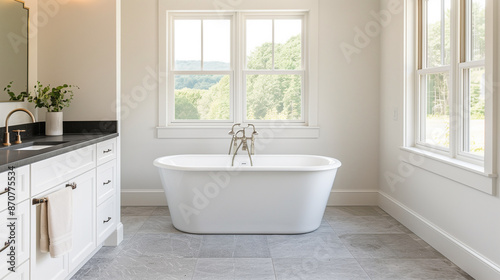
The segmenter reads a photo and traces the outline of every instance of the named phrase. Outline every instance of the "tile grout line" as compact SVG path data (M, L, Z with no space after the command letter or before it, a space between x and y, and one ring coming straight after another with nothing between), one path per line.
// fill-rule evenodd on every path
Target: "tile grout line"
M368 278L368 279L372 280L373 278L369 275L365 269L361 264L358 259L359 258L355 258L354 256L354 258L358 264L360 268L361 268Z
M274 258L271 257L271 259L274 275L274 279L277 280L278 280L276 269L274 261Z

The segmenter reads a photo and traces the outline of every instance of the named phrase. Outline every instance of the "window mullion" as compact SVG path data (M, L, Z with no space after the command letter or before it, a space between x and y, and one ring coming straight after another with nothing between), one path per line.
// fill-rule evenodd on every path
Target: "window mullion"
M274 70L275 68L275 21L276 20L272 19L272 68L270 69Z
M450 66L451 64L450 73L449 95L450 109L450 136L449 134L450 142L450 156L455 159L459 153L463 136L460 132L464 130L463 123L463 115L464 113L460 105L462 97L461 96L462 88L460 76L461 76L459 67L460 59L460 7L458 1L451 1L450 26Z
M426 113L426 94L423 94L423 90L427 91L426 90L427 87L426 82L425 75L420 75L418 76L419 82L419 94L418 107L416 111L418 112L418 116L417 135L418 136L417 143L421 142L425 142L424 135L425 135L426 127L426 117L425 119Z
M463 62L459 64L459 68L462 69L470 68L483 67L485 66L485 60L475 60L477 61L473 61Z
M203 32L204 34L203 27L203 19L201 19L200 22L201 26L201 30L200 34L201 38L200 43L201 41L201 45L200 52L201 50L200 58L201 68L200 68L203 72L204 60L203 56L204 50L204 37Z
M417 73L418 75L431 74L435 74L439 73L448 72L450 71L450 67L448 64L447 66L443 66L426 68L418 70L417 69Z
M445 0L441 0L441 35L442 33L441 40L441 65L445 65L446 64L445 59L445 43L446 31L445 29L446 25L446 21L445 16L446 18L445 11Z
M235 54L235 70L234 68L235 76L235 92L233 93L234 99L233 105L234 105L233 111L235 115L234 118L235 123L242 123L243 106L244 106L243 100L244 84L243 78L242 71L245 66L246 60L246 41L245 34L244 16L240 12L236 12L235 17L233 28L234 28L233 33L234 37L233 42L233 50Z
M460 135L460 140L459 154L466 150L464 149L469 146L469 137L466 137L469 135L470 131L469 123L470 119L470 111L469 113L470 106L469 101L470 103L470 90L468 86L470 81L470 76L469 69L460 69L460 78L461 90L460 88L461 95L460 106L463 116L461 120Z

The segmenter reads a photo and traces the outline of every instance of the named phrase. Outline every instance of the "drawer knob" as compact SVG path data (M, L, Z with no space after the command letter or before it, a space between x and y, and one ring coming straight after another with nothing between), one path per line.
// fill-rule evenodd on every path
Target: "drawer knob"
M1 252L8 248L10 246L10 242L5 242L4 247L1 248L0 251Z
M103 185L107 185L107 184L111 183L111 180L106 181L108 182L103 182Z
M111 149L106 149L108 150L104 150L103 153L108 153L112 151Z
M76 189L77 187L77 185L74 181L73 183L67 184L66 183L66 187L71 187L72 189Z
M5 191L0 192L0 195L2 195L6 193L8 193L9 189L8 187L3 190Z
M108 217L108 219L103 221L103 223L106 223L110 221L111 219L111 217Z

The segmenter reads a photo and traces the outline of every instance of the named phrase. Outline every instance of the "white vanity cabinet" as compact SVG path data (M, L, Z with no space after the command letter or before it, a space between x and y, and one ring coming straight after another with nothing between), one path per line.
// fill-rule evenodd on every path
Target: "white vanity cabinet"
M111 234L115 233L117 237L112 240L119 240L121 235L116 231L119 224L119 204L116 193L119 187L118 183L117 156L117 139L113 138L24 166L14 168L15 174L15 195L10 194L10 201L15 197L15 216L11 215L8 208L9 198L9 192L2 193L11 181L9 171L0 173L0 250L12 234L7 226L15 218L16 227L15 236L15 273L8 270L9 265L6 261L9 253L12 254L10 245L0 253L0 280L51 280L68 279L96 252L99 247ZM33 204L34 199L40 199L60 189L73 186L72 201L73 227L72 250L67 254L58 258L51 258L49 253L41 253L40 248L40 204Z
M31 217L27 230L30 247L29 253L28 270L29 279L34 280L51 280L68 279L95 253L97 249L111 234L115 232L119 221L117 214L118 203L115 194L117 190L116 147L116 139L111 139L40 161L31 164L30 188L31 194L26 201L27 211ZM40 199L63 188L73 186L72 195L73 230L73 248L69 253L58 258L51 258L49 253L41 253L40 248L40 204L33 204L33 199ZM16 277L25 277L21 272L15 273ZM15 279L28 279L28 278L11 278Z
M51 258L49 253L40 253L40 231L39 227L40 217L40 205L31 205L32 216L31 225L31 280L49 280L65 279L71 270L77 266L95 249L95 223L91 224L95 219L95 181L96 145L91 145L86 147L31 164L31 189L33 198L43 198L49 194L73 184L77 185L73 193L73 250L67 255L57 258Z

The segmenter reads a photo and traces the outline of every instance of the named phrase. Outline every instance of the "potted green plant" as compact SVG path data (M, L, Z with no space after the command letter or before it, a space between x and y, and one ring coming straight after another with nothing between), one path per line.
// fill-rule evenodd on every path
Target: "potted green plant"
M23 101L27 98L29 94L25 91L18 94L17 94L12 91L13 81L12 81L4 88L4 92L6 92L10 97L9 101Z
M69 106L74 96L73 89L75 88L79 89L79 86L65 84L54 87L49 86L51 85L44 86L39 82L36 83L38 84L34 86L35 90L34 94L28 95L28 101L34 103L36 108L47 108L46 119L46 135L51 136L63 135L63 114L62 109Z

